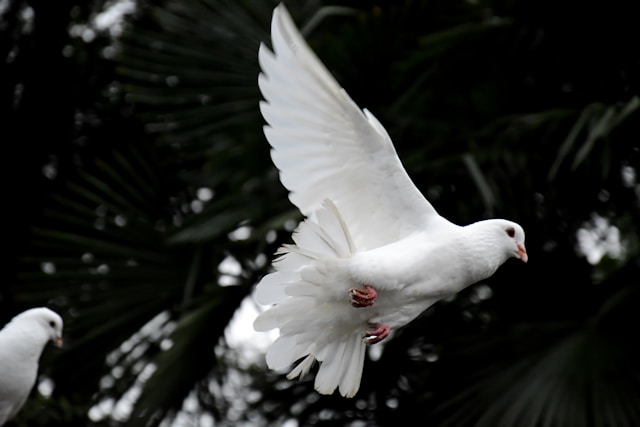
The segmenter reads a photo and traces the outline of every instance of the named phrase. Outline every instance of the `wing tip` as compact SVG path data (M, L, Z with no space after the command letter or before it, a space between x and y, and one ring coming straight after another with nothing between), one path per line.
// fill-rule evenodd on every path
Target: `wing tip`
M271 25L271 36L273 48L276 53L288 51L287 55L296 55L300 44L304 44L305 42L287 8L283 3L279 3L273 10Z
M276 23L287 24L282 20L286 21L288 20L292 22L291 16L288 10L283 2L280 2L274 9L272 15L272 23Z

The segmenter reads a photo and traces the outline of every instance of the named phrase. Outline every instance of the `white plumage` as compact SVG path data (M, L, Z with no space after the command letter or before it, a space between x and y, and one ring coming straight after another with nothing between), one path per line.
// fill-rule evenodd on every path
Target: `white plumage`
M268 366L275 370L285 369L300 360L287 377L292 378L306 374L317 359L320 363L314 386L319 393L332 394L336 388L346 397L354 396L360 385L366 345L383 340L391 330L406 324L435 302L493 274L498 267L510 257L528 258L524 247L524 232L518 224L504 220L488 220L461 227L441 217L410 180L385 129L369 111L360 109L337 83L301 37L284 6L274 9L271 29L273 52L262 44L258 52L262 73L257 81L265 100L259 105L267 124L263 132L272 147L271 156L292 201L307 218L292 235L294 243L281 248L273 264L275 272L265 276L256 288L257 302L274 305L255 320L254 327L258 332L279 328L280 336L269 349L266 357Z
M35 383L37 375L39 358L47 342L52 341L58 346L62 346L62 336L63 322L59 315L47 308L35 308L23 312L13 318L0 332L0 426L15 416L22 407Z

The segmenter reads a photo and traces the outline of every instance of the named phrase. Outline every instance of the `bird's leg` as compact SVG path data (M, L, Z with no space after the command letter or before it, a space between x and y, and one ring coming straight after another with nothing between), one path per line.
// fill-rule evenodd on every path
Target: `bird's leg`
M365 333L364 338L367 344L371 345L379 342L385 339L389 335L390 331L390 326L385 324L379 323L369 323L370 329Z
M364 284L364 289L356 288L351 288L348 292L351 305L356 308L369 307L373 305L377 297L377 293L375 289L371 286L367 284Z

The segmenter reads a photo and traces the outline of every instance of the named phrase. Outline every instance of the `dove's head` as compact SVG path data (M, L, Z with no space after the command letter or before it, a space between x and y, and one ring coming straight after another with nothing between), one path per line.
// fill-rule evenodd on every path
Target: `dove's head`
M20 319L20 322L30 325L29 328L38 328L38 330L43 332L57 347L62 347L63 339L62 341L63 320L58 314L47 308L42 307L30 309L18 315L14 320Z
M477 250L480 251L481 257L496 260L497 264L492 266L496 268L510 258L517 258L526 263L529 259L525 247L525 234L523 228L518 224L514 222L502 219L490 219L488 220L482 220L468 226L477 243Z
M499 236L498 241L503 245L508 257L518 258L526 263L528 260L528 256L524 245L525 239L525 234L523 228L518 224L511 221L498 219L500 220L493 220L496 226L496 232Z

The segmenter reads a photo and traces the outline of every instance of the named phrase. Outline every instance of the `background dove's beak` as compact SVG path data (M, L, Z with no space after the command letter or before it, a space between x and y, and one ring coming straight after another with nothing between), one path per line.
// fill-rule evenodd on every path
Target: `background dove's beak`
M519 256L522 261L526 263L527 263L528 259L528 257L524 244L520 243L517 243L517 247Z
M54 343L56 347L61 348L63 347L63 340L61 336L57 336L55 339Z

